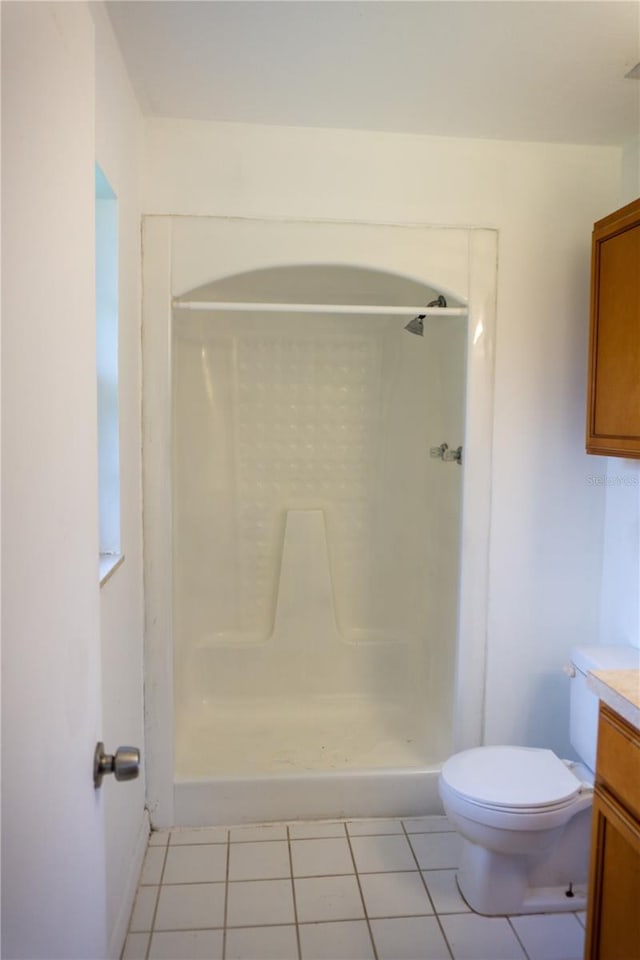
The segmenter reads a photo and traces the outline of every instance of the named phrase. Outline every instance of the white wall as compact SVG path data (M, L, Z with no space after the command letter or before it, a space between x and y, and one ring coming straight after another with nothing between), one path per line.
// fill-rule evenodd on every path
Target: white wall
M601 635L604 642L625 643L640 647L640 461L620 458L593 457L593 475L605 487L605 510L601 615ZM615 206L622 206L640 197L640 135L623 144L621 191Z
M101 613L103 738L108 751L126 743L142 748L143 770L138 781L118 785L111 777L103 783L105 821L109 955L118 957L127 927L148 828L144 812L143 649L141 480L140 263L140 203L141 117L108 17L101 3L90 5L96 28L96 110L95 145L96 159L118 198L119 226L119 399L121 506L121 550L126 559L100 589Z
M604 490L587 482L594 466L584 452L584 432L591 224L616 206L619 191L621 151L616 148L458 140L363 132L153 120L147 122L144 213L381 221L495 227L499 230L499 278L488 645L486 741L547 744L563 752L568 749L568 690L561 668L573 643L594 643L598 638L604 510Z
M623 205L639 198L640 194L640 133L636 137L629 138L623 145L622 158L622 172L621 181L620 204Z
M3 738L2 743L2 957L79 958L104 957L106 946L104 845L102 796L93 790L92 754L101 730L99 622L94 249L94 28L85 4L2 4L2 329L3 530L2 553L3 632L2 671Z

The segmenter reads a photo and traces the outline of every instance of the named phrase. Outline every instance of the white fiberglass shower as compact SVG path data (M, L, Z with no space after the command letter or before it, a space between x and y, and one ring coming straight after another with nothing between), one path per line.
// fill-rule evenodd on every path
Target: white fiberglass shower
M478 742L481 735L483 628L472 619L483 614L483 536L490 394L490 344L495 278L495 235L491 232L191 218L150 218L145 225L145 540L147 572L148 769L152 820L189 825L281 818L428 812L437 808L437 768L454 748ZM464 488L471 455L481 488ZM469 422L470 398L479 406L475 433ZM472 498L479 516L467 515Z

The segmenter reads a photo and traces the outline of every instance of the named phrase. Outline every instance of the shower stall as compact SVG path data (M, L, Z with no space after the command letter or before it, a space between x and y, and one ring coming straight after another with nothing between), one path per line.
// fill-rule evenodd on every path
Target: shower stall
M338 224L153 217L144 222L144 377L146 628L149 804L155 824L197 825L290 818L426 813L438 809L436 772L452 750L480 742L482 725L493 322L495 295L495 233L487 231Z

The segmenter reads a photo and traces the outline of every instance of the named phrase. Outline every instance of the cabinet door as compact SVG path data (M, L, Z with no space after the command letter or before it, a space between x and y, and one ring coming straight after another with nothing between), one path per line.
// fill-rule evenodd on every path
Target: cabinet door
M640 457L640 200L635 202L595 224L593 233L589 396L587 422L587 453Z
M587 940L585 956L588 960L640 960L640 825L634 820L609 796L597 789L594 799L593 814L591 865L591 885L589 893Z

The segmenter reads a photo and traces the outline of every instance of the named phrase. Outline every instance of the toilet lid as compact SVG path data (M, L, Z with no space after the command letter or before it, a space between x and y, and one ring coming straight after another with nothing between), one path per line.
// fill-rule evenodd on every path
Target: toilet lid
M442 771L442 778L455 792L477 804L483 804L494 807L517 808L550 807L567 801L578 793L582 784L552 751L544 749L504 746L474 748L455 755L445 762Z

